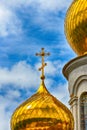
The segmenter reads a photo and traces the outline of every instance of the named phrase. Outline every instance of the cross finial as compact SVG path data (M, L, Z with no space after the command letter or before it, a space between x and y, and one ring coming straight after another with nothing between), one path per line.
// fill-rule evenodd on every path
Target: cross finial
M36 53L36 56L41 56L42 58L42 65L39 69L39 71L43 70L42 71L41 79L44 80L45 78L44 73L44 69L46 65L47 67L47 63L44 62L44 58L45 56L49 56L51 54L49 53L44 52L44 48L42 48L40 53Z

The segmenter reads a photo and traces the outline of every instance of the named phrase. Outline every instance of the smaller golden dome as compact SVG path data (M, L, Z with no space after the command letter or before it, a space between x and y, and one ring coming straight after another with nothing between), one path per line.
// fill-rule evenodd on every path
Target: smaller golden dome
M44 81L45 78L44 73L44 67L48 64L44 63L44 56L50 55L48 54L50 53L45 53L43 48L42 47L42 51L39 55L39 53L37 53L38 56L42 56L42 67L38 70L42 70L42 74L41 79L42 81L40 86L37 92L26 101L18 107L15 111L12 116L11 123L11 130L74 130L74 122L73 117L69 109L66 107L59 101L53 96L49 93L45 86Z
M36 94L35 94L21 105L16 109L12 116L11 123L11 130L74 130L73 126L74 120L73 122L73 117L70 111L59 101L53 96L49 93L45 86L44 82L42 80L42 82Z

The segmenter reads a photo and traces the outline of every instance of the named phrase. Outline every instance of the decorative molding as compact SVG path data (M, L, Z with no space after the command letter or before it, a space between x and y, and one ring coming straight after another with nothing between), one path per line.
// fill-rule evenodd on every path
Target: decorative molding
M87 53L86 55L80 56L73 59L66 64L63 68L62 72L63 74L66 78L68 81L69 75L70 73L77 68L84 65L87 65Z
M69 101L69 105L71 105L72 107L73 103L76 103L73 105L77 105L78 97L77 96L73 96Z
M77 94L78 88L81 83L85 81L87 81L87 75L81 75L75 82L73 86L72 94L75 96L77 96Z

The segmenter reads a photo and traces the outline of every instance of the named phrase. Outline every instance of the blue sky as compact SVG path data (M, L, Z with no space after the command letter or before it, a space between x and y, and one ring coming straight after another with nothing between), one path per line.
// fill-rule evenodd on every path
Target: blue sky
M41 58L35 56L35 52L40 52L41 48L44 47L46 51L51 53L51 55L50 56L46 58L46 63L47 61L48 65L45 70L46 78L45 84L49 91L66 105L68 104L69 97L68 90L68 86L67 82L62 73L62 69L65 64L70 60L75 57L76 57L76 55L72 50L68 44L65 37L64 32L64 22L66 11L70 4L71 4L72 0L49 0L51 1L43 0L36 0L38 1L32 0L15 0L10 0L6 1L4 0L0 0L0 130L10 130L10 119L13 112L17 106L33 94L34 94L38 87L39 87L40 81L40 72L38 72L38 67L40 67Z

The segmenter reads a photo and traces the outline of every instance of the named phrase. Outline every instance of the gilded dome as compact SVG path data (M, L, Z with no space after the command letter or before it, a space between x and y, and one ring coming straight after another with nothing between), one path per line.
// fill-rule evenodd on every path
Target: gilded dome
M73 126L74 120L73 122L73 117L70 111L67 107L66 107L59 101L53 96L49 93L45 86L43 80L37 92L26 101L18 107L15 111L12 116L11 123L11 130L74 130Z
M87 53L87 0L73 0L73 1L70 7L67 12L65 22L65 31L67 39L69 43L72 48L79 56L83 55Z
M44 48L42 48L42 52L36 54L37 56L41 56L42 58L42 64L41 68L38 69L41 70L42 70L41 80L42 80L41 84L37 92L26 101L17 108L14 112L12 116L11 123L11 130L74 130L73 126L74 124L73 117L69 109L66 107L59 101L53 96L49 93L45 86L44 81L45 78L44 73L44 67L48 64L44 63L44 56L50 55L48 54L50 53L45 53L44 50Z

